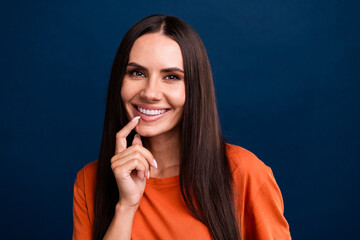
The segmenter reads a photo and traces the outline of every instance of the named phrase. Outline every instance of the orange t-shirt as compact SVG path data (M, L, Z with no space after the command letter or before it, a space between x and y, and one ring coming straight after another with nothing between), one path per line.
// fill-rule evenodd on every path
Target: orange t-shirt
M279 239L283 240L291 239L288 223L283 215L284 208L281 194L271 170L252 153L238 146L227 144L227 154L233 174L234 182L234 193L237 212L240 223L241 235L243 240L256 239ZM151 178L147 180L145 190L133 222L132 240L155 239L211 239L209 231L205 225L193 217L182 199L179 183L179 176L165 178ZM80 240L91 240L92 236L94 217L94 196L96 184L97 160L87 165L78 172L74 187L73 212L73 239Z

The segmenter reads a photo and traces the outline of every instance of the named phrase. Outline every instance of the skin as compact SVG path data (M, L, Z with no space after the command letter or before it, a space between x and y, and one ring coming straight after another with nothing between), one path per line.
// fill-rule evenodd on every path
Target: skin
M129 60L121 91L121 96L129 119L133 119L126 126L117 133L115 154L111 160L111 165L117 184L120 197L115 210L115 214L104 239L130 239L133 219L143 194L147 179L151 177L171 177L179 174L180 150L180 126L185 100L185 88L183 68L183 61L180 47L174 40L160 33L153 33L143 35L135 41L129 56ZM139 106L148 109L165 109L166 112L158 116L147 116L143 114L134 106ZM131 146L127 148L126 136L134 129L138 133L134 138ZM143 142L140 136L145 137Z

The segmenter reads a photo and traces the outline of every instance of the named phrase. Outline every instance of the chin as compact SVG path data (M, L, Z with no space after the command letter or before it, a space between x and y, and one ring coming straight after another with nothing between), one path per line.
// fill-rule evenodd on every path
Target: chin
M135 130L140 136L145 137L153 137L159 135L159 131L158 130L147 127L137 126L135 129Z

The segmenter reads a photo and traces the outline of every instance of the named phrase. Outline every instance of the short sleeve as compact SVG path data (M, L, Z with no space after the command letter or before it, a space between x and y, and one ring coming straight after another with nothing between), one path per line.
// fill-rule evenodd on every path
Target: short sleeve
M73 204L73 240L92 240L92 228L89 217L88 208L86 201L85 187L84 176L84 168L78 172L77 177L75 181L74 187Z
M266 168L269 170L264 175L259 188L251 193L248 197L248 202L246 205L244 221L244 232L245 236L244 239L249 240L253 239L260 240L286 240L291 239L289 228L289 226L283 214L284 212L284 207L281 193L270 168Z

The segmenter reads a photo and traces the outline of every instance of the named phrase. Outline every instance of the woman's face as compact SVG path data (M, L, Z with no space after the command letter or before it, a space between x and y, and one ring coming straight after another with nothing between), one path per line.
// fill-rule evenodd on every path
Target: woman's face
M139 123L136 127L136 131L140 136L151 137L174 133L174 131L179 131L179 124L182 118L185 99L185 86L184 79L183 62L181 50L177 42L166 36L159 33L150 33L139 37L135 42L131 50L121 91L121 97L130 120L136 116L141 116Z

